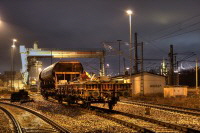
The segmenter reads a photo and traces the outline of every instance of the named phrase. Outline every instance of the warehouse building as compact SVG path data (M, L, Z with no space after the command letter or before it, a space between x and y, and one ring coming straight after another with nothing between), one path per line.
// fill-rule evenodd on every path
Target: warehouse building
M146 72L142 72L144 73L133 74L131 77L132 77L132 89L131 91L132 95L137 95L142 94L146 95L151 94L163 94L164 92L164 86L166 85L166 81L164 76L159 75ZM119 82L130 83L130 75L119 75L121 76L112 77L115 79Z

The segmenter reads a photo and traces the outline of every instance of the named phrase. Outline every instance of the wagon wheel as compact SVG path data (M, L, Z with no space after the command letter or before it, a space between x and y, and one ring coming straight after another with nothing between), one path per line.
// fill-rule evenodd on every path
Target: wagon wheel
M48 100L48 94L45 94L44 98L46 99L44 100Z
M85 108L87 107L87 103L84 101L83 100L82 107Z
M80 105L84 108L88 108L88 104L90 107L90 103L89 105L87 101L83 101L82 105Z
M108 105L109 109L112 110L114 105L112 102L109 102Z
M71 105L71 100L70 99L67 101L68 105Z
M63 100L61 96L59 97L58 98L58 102L62 104Z
M91 102L87 102L86 104L88 109L90 109L91 106Z

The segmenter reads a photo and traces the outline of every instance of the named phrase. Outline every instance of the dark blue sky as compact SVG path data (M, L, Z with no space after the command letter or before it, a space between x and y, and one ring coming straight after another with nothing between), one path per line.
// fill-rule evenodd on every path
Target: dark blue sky
M115 41L120 39L125 42L129 42L129 32L128 17L125 12L128 9L132 9L135 13L132 18L133 33L137 31L139 35L139 42L144 40L145 44L144 58L162 58L167 57L170 44L174 44L174 52L195 52L198 54L200 47L200 29L200 23L200 16L196 17L192 17L195 16L200 15L200 0L127 0L41 0L0 0L0 17L2 21L0 28L0 61L1 59L0 71L10 70L10 47L12 43L12 38L16 38L20 41L17 44L18 46L22 44L32 48L33 41L39 41L39 47L46 48L102 48L101 42L106 41ZM112 69L117 69L117 57L112 56L106 58ZM16 69L20 71L21 63L19 53L16 56ZM124 52L128 52L128 46L123 45ZM171 38L159 38L163 36L169 37ZM194 32L189 32L193 30L198 30ZM156 62L157 66L161 62ZM127 66L129 62L127 58ZM188 66L186 61L185 66ZM181 54L180 58L184 56Z

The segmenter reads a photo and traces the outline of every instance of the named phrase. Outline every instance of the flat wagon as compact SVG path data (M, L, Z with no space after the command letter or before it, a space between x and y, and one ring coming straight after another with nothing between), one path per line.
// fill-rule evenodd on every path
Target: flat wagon
M91 79L87 77L86 72L85 72L81 63L77 61L61 61L55 63L41 71L40 76L40 84L41 94L42 94L44 98L48 99L48 97L52 97L58 100L58 102L62 103L64 101L68 102L68 104L75 103L81 103L83 106L88 107L93 103L108 103L109 110L110 109L112 109L115 104L119 101L119 96L123 95L127 95L130 85L129 83L119 83L111 79L108 81L103 80L99 79L91 80Z

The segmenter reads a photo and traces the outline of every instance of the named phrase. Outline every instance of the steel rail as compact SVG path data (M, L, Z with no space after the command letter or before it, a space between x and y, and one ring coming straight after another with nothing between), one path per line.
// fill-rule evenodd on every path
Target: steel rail
M23 131L19 123L18 122L10 112L6 109L0 106L0 109L7 114L7 115L11 120L14 126L15 132L19 133L23 133Z
M122 125L132 129L136 130L140 133L154 133L154 131L147 129L143 127L141 127L132 123L121 120L110 116L102 112L96 111L95 112L91 110L86 109L88 110L86 111L88 111L92 114L94 114L98 116L102 117L115 122ZM77 105L78 105L83 108L85 107L82 107L82 104L77 103ZM57 103L58 102L47 100L53 103ZM89 106L94 109L96 108L97 109L95 106ZM66 105L62 103L61 103L62 105L66 106L68 105ZM108 110L110 111L109 108Z
M166 122L165 122L158 120L142 116L131 114L127 113L114 110L110 110L105 108L95 107L97 106L92 106L93 109L97 109L102 111L104 112L108 112L112 113L119 114L132 118L140 119L145 121L160 125L171 129L177 130L188 133L193 133L200 132L199 130L194 129L186 127L185 127L178 125Z
M2 104L13 106L27 111L39 117L46 122L52 126L61 133L71 133L71 131L69 131L69 130L62 127L48 118L33 110L28 108L16 105L8 103L2 102L0 102Z
M155 131L142 127L139 126L135 124L128 122L115 118L103 113L97 112L96 111L96 115L107 119L110 120L111 120L117 123L132 129L136 130L140 133L155 133Z
M117 103L119 103L121 102L122 103L135 104L136 105L148 107L159 109L163 110L167 110L173 112L177 112L187 114L196 116L200 116L200 110L198 109L193 109L181 107L172 106L157 104L148 103L144 102L132 101L121 101Z
M3 100L7 101L11 101L10 100L9 98L0 98L0 101L5 101Z

